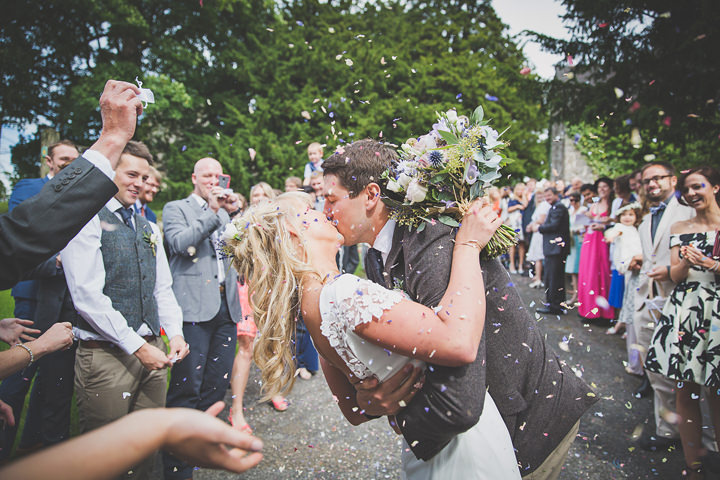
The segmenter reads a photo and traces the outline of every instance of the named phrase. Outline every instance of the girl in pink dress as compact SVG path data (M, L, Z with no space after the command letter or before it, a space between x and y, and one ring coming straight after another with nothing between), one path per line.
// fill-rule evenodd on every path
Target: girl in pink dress
M603 232L609 220L610 207L612 202L612 180L602 177L595 182L598 195L598 200L591 206L586 214L592 221L584 236L580 256L580 262L578 280L578 312L581 317L588 319L602 318L609 319L614 319L614 309L609 305L608 300L610 285L610 266L608 246L605 242Z

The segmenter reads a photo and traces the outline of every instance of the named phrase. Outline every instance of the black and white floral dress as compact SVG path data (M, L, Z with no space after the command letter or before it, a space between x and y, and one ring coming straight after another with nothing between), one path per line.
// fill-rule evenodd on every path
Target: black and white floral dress
M646 369L676 380L689 381L712 388L720 388L720 277L702 267L691 265L686 279L677 284L664 306L662 315L654 332L646 360ZM682 245L693 245L707 256L711 256L716 233L708 232L671 235L670 241L671 247Z

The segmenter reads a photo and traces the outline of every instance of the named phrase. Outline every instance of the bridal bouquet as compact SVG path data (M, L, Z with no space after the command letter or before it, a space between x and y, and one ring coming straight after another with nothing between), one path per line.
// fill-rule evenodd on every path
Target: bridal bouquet
M501 177L500 170L508 161L500 154L505 145L497 131L488 126L488 122L483 120L483 109L479 106L470 117L459 116L454 109L443 113L437 113L438 121L429 133L418 138L412 138L402 145L399 151L399 159L384 173L385 187L385 202L391 210L391 217L401 224L422 231L427 223L440 222L453 227L457 226L473 200L482 196ZM516 243L516 233L510 226L502 225L482 251L483 258L493 258L506 252L508 248Z

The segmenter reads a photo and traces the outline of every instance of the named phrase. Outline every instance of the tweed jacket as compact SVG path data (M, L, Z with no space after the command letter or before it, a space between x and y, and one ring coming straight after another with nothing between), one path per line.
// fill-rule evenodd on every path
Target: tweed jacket
M522 476L532 472L546 459L584 413L596 400L588 385L571 371L545 343L542 334L513 285L508 273L498 260L481 260L487 300L486 324L475 363L461 367L447 367L431 366L427 371L423 389L398 416L398 423L417 458L427 459L439 452L455 435L472 427L481 413L486 388L494 400L507 426L515 448ZM422 232L410 232L406 227L396 226L391 249L384 267L386 287L400 286L412 299L429 307L437 306L449 282L454 231L441 223L427 226Z

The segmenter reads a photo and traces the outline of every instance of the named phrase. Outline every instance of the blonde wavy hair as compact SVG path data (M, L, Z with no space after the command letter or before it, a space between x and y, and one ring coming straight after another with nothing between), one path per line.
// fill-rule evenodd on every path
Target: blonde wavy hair
M302 192L289 192L251 207L232 221L238 233L225 240L234 266L240 276L245 278L249 286L251 304L258 331L257 339L254 346L253 358L261 371L263 402L278 394L286 395L293 388L295 377L295 350L294 335L297 315L299 311L302 279L309 274L317 274L307 262L307 253L293 241L289 231L301 232L297 214L305 208L312 208L311 196Z

